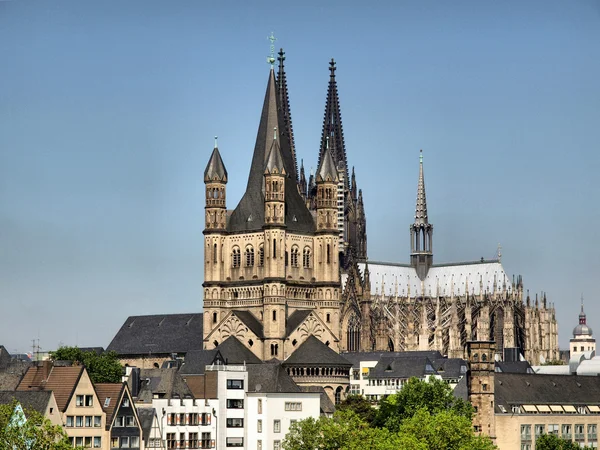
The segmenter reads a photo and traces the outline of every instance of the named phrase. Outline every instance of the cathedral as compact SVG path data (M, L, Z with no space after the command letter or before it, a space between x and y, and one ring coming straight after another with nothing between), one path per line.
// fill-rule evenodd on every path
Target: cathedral
M515 360L524 357L534 364L559 358L557 322L553 305L547 303L545 294L532 301L520 277L509 279L499 259L441 264L433 263L433 226L429 219L426 200L423 153L419 161L415 217L406 235L412 240L409 263L374 262L368 259L366 217L362 191L358 189L354 168L350 171L345 146L334 60L329 63L329 82L316 172L306 177L303 164L298 168L285 66L285 53L280 50L277 71L272 58L260 120L245 192L234 210L227 209L226 187L229 175L216 142L204 173L206 189L204 243L204 347L214 348L233 335L261 360L285 360L312 336L321 344L336 352L438 350L449 357L466 357L467 341L495 341L497 359Z

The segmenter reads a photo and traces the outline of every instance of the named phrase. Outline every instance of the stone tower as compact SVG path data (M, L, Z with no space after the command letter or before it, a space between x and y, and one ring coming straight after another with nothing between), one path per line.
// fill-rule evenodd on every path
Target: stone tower
M495 353L495 345L493 341L469 341L467 344L467 355L469 366L469 372L467 377L469 402L473 405L475 412L473 419L473 425L476 433L488 435L495 441L494 387L495 361L494 357Z

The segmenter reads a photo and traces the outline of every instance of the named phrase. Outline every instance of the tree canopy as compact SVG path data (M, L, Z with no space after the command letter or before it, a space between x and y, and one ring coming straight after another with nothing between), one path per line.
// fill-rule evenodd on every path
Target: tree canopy
M283 443L284 450L360 450L368 448L378 450L492 450L496 448L487 436L476 436L473 431L471 420L473 410L470 404L453 396L451 388L443 382L432 378L429 382L413 379L399 392L381 401L378 410L373 409L366 400L359 396L349 396L339 407L333 418L320 417L318 420L311 418L293 424Z
M17 407L18 403L15 401L11 404L0 405L0 450L72 450L73 446L70 442L62 427L53 424L46 418L35 410L21 410Z
M591 449L594 447L590 446L580 447L579 444L570 440L562 439L555 435L551 434L545 434L547 435L542 435L536 438L535 450L574 450Z
M50 357L54 360L65 360L72 361L76 364L84 364L93 383L120 383L123 372L123 369L119 361L115 352L106 352L99 354L93 351L88 351L84 352L77 347L68 347L64 346L53 352L50 352Z

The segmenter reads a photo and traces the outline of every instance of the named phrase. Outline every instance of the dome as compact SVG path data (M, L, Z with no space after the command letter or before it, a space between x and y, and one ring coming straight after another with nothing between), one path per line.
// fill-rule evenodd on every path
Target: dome
M576 326L573 330L573 335L574 337L583 336L591 336L593 333L592 329L584 323L582 325L580 322L580 324Z

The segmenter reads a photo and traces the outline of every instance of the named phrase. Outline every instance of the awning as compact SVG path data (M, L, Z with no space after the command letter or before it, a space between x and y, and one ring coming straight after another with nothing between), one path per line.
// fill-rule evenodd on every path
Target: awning
M598 413L600 412L600 408L599 406L591 405L593 406L588 405L588 409L591 411L589 412Z
M550 405L550 408L552 412L564 412L562 407L559 405Z
M536 405L539 412L551 412L549 406L545 405Z
M523 408L525 412L537 412L537 410L535 406L533 405L523 405L522 408Z
M576 413L576 410L574 406L570 405L563 405L565 412L570 413Z

